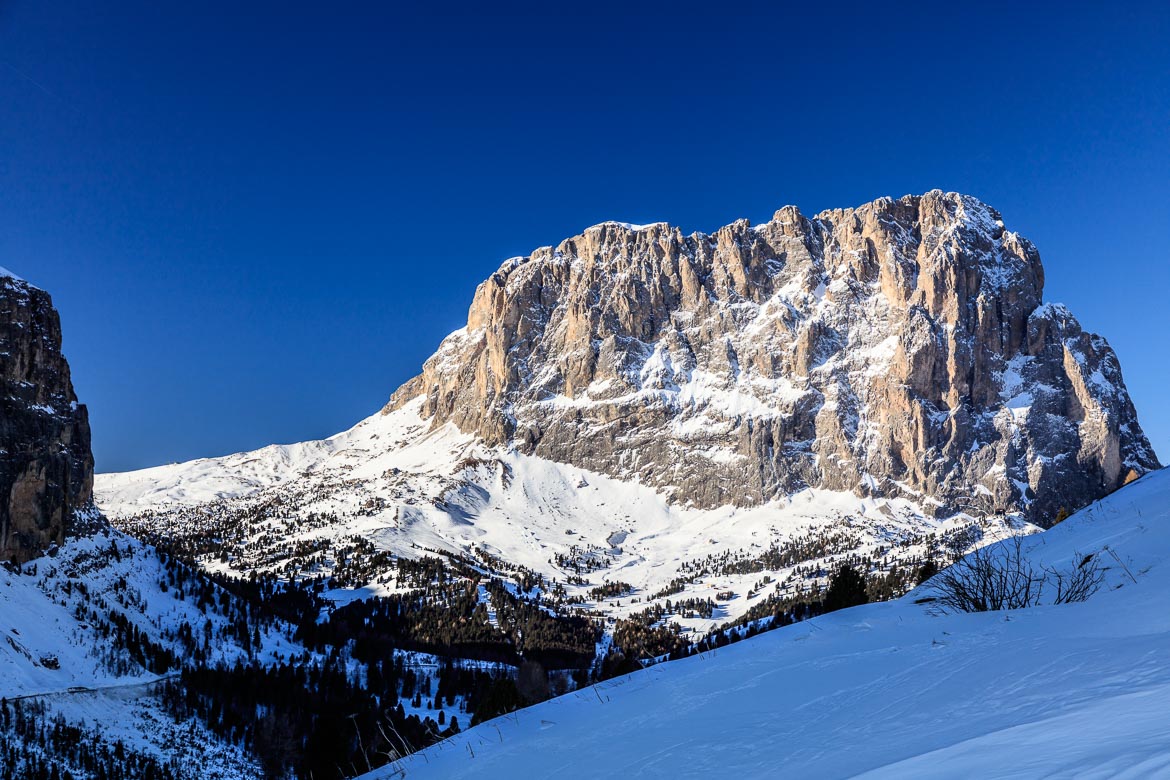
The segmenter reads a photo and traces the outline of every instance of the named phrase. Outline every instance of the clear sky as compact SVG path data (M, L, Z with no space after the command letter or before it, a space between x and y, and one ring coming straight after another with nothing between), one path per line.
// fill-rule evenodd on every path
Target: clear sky
M1047 268L1047 299L1068 303L1086 327L1106 335L1119 354L1142 421L1163 459L1170 459L1170 347L1170 3L902 3L632 4L245 3L69 2L10 0L0 3L0 264L52 292L61 314L77 392L90 407L98 471L120 470L329 435L374 412L464 318L474 289L502 260L560 240L602 220L669 221L688 230L710 230L742 216L759 222L790 202L807 213L936 188L969 192L999 208L1008 224L1037 243Z

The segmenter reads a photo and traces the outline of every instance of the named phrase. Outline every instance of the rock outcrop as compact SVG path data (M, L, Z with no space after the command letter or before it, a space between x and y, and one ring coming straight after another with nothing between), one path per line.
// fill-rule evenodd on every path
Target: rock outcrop
M707 236L666 225L599 224L580 235L507 262L476 290L466 327L448 337L418 376L393 394L388 410L422 395L424 412L437 426L449 421L491 443L659 487L675 501L700 507L763 503L807 486L916 499L939 512L1017 513L1045 525L1062 508L1075 509L1117 488L1130 470L1142 473L1159 466L1125 388L1118 360L1104 338L1084 332L1065 307L1042 303L1044 274L1038 252L1028 240L1006 229L997 211L969 196L935 191L807 217L787 206L761 226L742 219Z
M0 486L0 560L22 562L63 541L76 513L92 504L93 465L87 409L77 401L71 381L69 367L61 351L61 324L48 294L0 269Z

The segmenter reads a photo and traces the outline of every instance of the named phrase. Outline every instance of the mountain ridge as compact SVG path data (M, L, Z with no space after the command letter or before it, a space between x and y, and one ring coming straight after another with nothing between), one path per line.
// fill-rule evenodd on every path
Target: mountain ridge
M466 326L446 338L418 375L393 393L387 411L422 396L423 416L527 453L654 486L678 502L710 509L723 503L760 504L807 486L929 501L944 515L971 504L986 514L1018 513L1043 524L1116 488L1130 471L1142 473L1160 465L1139 425L1115 355L1104 338L1084 332L1067 308L1042 301L1044 271L1034 245L1006 228L998 212L972 197L935 190L920 196L879 199L854 209L825 210L810 220L788 205L758 227L741 219L710 234L689 234L664 223L633 227L610 221L523 258L511 258L477 288Z

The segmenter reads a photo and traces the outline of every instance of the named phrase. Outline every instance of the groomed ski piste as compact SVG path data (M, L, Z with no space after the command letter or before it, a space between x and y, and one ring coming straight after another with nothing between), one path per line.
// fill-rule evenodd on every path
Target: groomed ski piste
M787 627L699 656L652 667L487 722L366 776L364 780L546 777L935 778L1137 778L1170 776L1170 472L1163 468L1073 515L1054 529L1025 538L1022 552L1032 564L1066 568L1093 554L1105 570L1103 586L1087 602L982 613L945 613L918 601L928 594L929 582L897 601L852 608Z

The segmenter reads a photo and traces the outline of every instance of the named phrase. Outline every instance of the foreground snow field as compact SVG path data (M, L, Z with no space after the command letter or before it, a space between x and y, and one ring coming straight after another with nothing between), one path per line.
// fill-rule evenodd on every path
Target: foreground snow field
M1086 603L977 614L936 615L914 600L924 595L921 588L899 601L858 607L785 628L701 656L657 666L486 723L367 776L367 780L387 778L646 777L1142 777L1170 777L1170 515L1170 469L1146 477L1078 513L1050 531L1025 539L1025 552L1032 562L1067 566L1094 552L1107 568L1104 586Z

